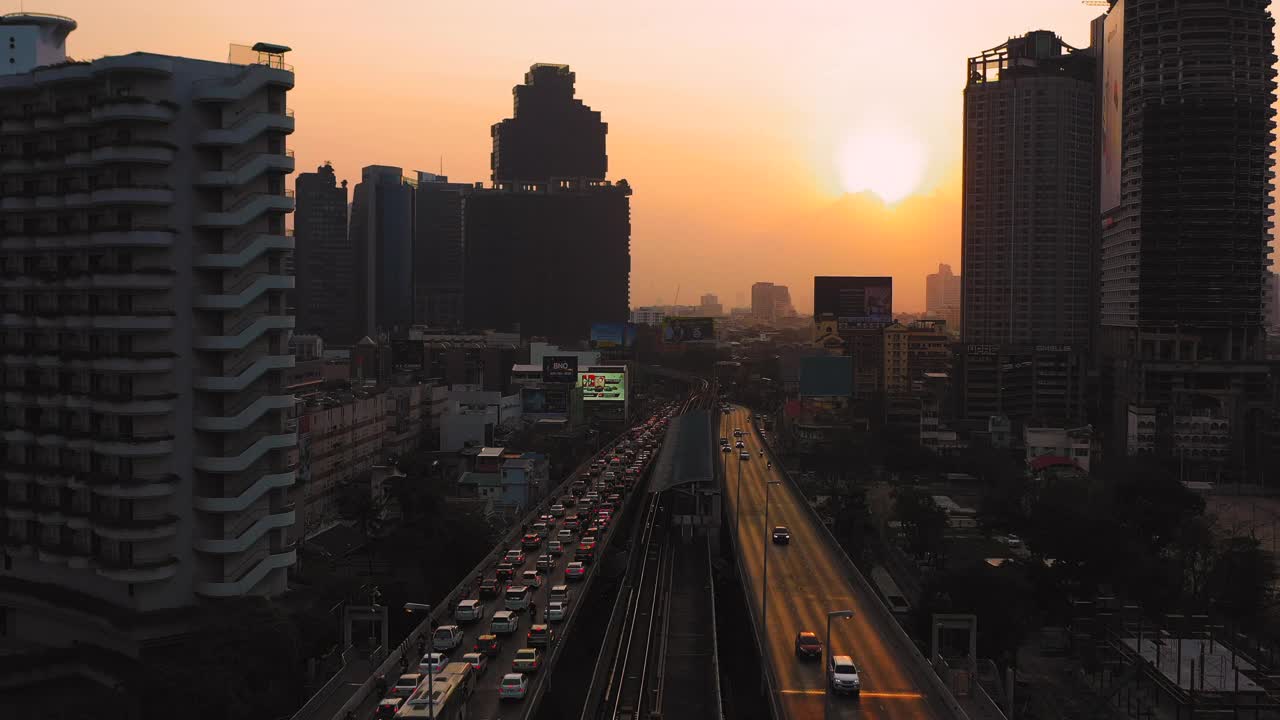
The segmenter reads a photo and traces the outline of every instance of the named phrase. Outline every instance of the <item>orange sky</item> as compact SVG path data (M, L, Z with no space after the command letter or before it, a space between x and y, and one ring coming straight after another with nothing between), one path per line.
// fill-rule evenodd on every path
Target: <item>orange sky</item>
M511 114L511 88L533 62L568 63L577 74L578 95L608 121L610 177L632 183L632 305L672 302L695 303L700 293L716 292L726 306L746 302L754 280L787 284L800 311L811 311L813 275L855 274L895 276L895 310L922 310L924 276L946 261L959 271L961 99L965 58L1032 29L1052 29L1075 47L1087 46L1089 20L1100 12L1073 0L850 0L773 2L716 0L465 2L438 0L219 0L213 3L148 0L26 0L27 10L70 15L80 23L67 44L77 60L138 50L224 60L228 44L267 41L289 45L298 80L289 102L296 112L297 130L290 140L302 172L327 160L354 185L364 164L387 164L436 172L441 162L452 181L488 181L489 125ZM917 194L888 209L874 197L843 195L835 156L850 133L882 126L908 134L927 149L928 167Z

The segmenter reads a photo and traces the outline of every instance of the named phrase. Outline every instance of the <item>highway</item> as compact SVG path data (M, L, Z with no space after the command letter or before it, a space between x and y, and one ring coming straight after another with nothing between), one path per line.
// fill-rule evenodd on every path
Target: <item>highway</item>
M738 449L720 455L725 465L726 496L730 526L737 520L741 529L741 553L754 613L759 618L765 571L763 552L768 551L768 601L764 629L768 661L774 669L784 715L787 720L807 718L948 718L927 695L934 690L925 683L917 660L889 634L897 630L881 626L883 613L867 611L881 600L868 594L847 573L846 565L803 505L804 500L777 469L766 468L767 455L760 457L761 441L745 408L733 407L728 415L720 414L720 436L734 442L733 429L742 428L750 460L740 460ZM826 710L824 663L829 649L840 655L850 655L861 672L862 698L832 697ZM812 630L825 640L828 611L854 610L853 618L831 620L831 648L824 649L823 661L799 660L794 653L794 640L800 630ZM770 539L772 526L786 525L793 535L789 545L773 545ZM782 481L769 491L769 527L765 526L766 481ZM739 469L741 473L741 516L737 516Z

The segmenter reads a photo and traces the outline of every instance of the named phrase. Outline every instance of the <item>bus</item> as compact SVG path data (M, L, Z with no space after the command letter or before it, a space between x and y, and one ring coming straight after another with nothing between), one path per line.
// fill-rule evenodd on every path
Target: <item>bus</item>
M910 605L887 570L881 566L875 566L871 572L871 579L887 605L895 616L904 617L910 612Z
M429 682L425 678L396 714L395 718L435 718L435 720L466 720L468 701L474 691L474 675L471 665L465 662L451 662L446 664L440 673L433 676Z

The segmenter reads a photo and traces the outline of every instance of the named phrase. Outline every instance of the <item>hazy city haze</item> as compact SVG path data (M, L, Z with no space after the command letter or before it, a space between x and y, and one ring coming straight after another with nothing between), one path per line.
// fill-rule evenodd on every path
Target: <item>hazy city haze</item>
M374 163L435 172L441 167L453 182L489 181L490 124L510 115L512 90L532 62L568 63L577 74L577 94L609 123L609 179L626 178L634 188L631 305L675 301L691 302L707 291L733 300L758 279L791 286L798 311L809 312L813 274L894 275L896 310L923 310L925 276L943 262L959 267L961 98L965 58L1033 29L1050 28L1075 47L1088 47L1089 20L1103 11L1071 0L927 0L915 3L845 2L653 2L642 4L564 2L477 4L381 0L360 4L329 0L265 3L229 0L216 4L86 0L28 2L26 9L74 16L84 29L71 39L69 53L80 60L141 49L225 61L228 40L281 42L291 46L298 84L288 99L299 120L290 142L302 170L331 160L339 178L358 183L361 167ZM887 207L873 195L845 196L845 190L879 192L901 202ZM875 150L863 165L849 157Z

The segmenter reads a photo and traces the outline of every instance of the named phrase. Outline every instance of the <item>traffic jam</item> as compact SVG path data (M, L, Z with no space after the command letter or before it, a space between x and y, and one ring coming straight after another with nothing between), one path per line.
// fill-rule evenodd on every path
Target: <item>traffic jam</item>
M491 693L496 700L520 702L533 692L535 681L558 637L558 627L573 617L575 588L586 580L601 555L623 504L655 458L670 419L680 411L680 403L671 402L641 424L632 427L616 443L600 452L533 523L525 525L520 540L486 571L469 596L458 601L452 609L452 623L434 628L428 647L421 643L415 668L408 661L375 710L374 719L419 717L450 718L452 705L465 706L473 693Z

